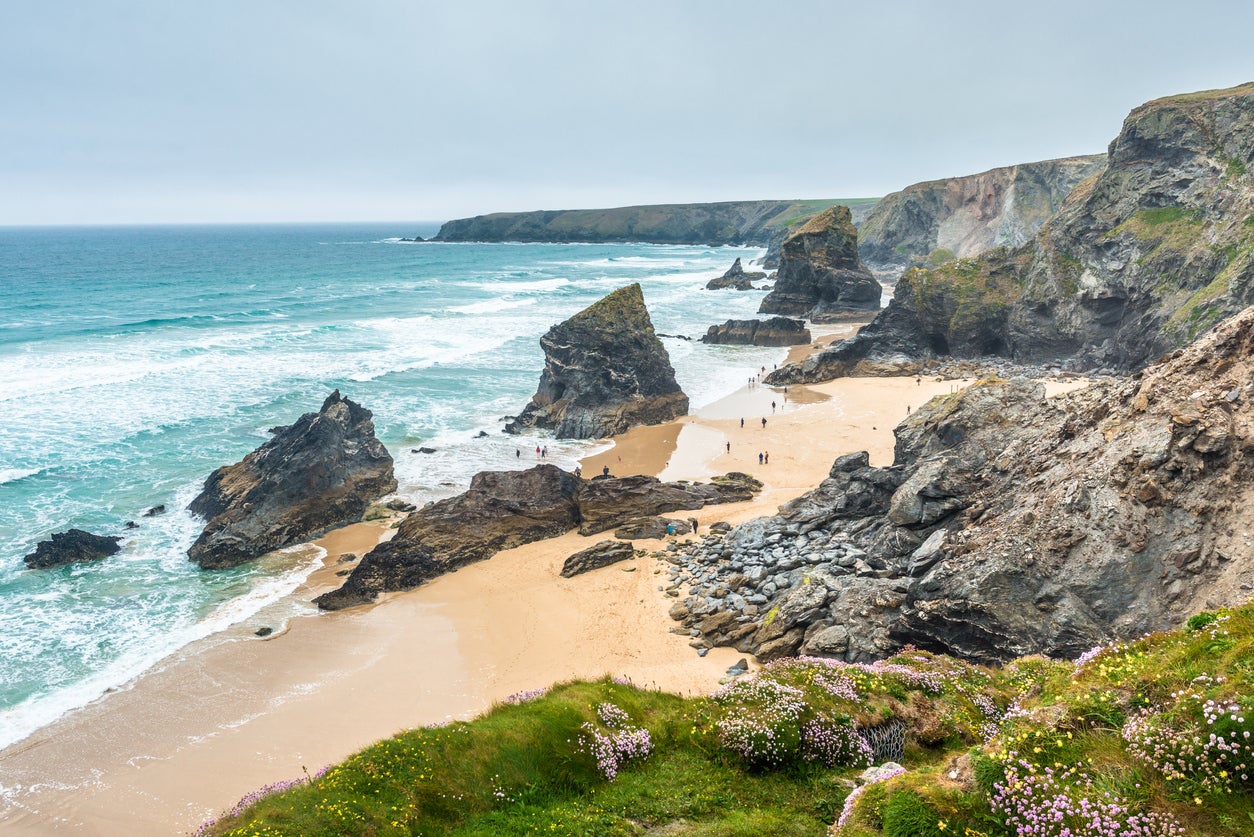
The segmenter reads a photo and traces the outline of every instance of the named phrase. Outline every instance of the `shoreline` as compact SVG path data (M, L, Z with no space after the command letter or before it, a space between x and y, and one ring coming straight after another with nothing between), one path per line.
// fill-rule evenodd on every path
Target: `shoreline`
M713 690L726 669L745 655L720 647L699 658L685 636L668 632L670 600L657 590L666 564L650 555L568 580L557 577L564 557L608 536L583 537L572 533L505 551L407 592L384 595L377 604L335 612L290 615L286 628L262 640L253 636L248 621L189 646L114 693L72 712L5 751L0 833L164 834L192 830L254 789L338 761L374 741L407 728L474 716L510 694L574 678L626 675L639 684L688 694ZM773 512L778 505L818 485L838 454L867 448L878 465L892 460L893 426L912 408L955 387L955 383L898 379L843 379L788 391L746 385L690 415L662 426L635 428L582 462L590 476L612 460L611 471L699 479L736 469L753 473L767 484L756 500L687 512L704 528L718 519L734 524ZM388 533L386 522L347 526L315 542L328 554L291 598L305 601L338 584L336 561L343 552L363 553ZM759 467L756 454L768 451L772 461ZM637 545L654 551L663 542L647 540Z

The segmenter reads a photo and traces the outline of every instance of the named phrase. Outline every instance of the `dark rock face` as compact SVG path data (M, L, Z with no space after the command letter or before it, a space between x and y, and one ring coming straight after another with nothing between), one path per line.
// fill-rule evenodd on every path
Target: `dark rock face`
M766 320L729 320L719 326L710 326L706 334L701 338L701 342L712 344L770 346L786 346L810 343L811 335L803 321L782 317L773 317Z
M63 533L53 533L49 540L38 542L35 552L25 555L24 560L27 567L33 569L47 569L75 562L92 561L115 554L120 550L120 537L99 536L79 529L71 529Z
M766 279L766 272L745 272L739 256L728 271L720 277L710 280L706 286L707 290L731 289L740 290L752 290L752 282Z
M371 501L396 489L392 458L374 434L371 412L336 392L327 398L318 413L307 413L290 426L276 429L275 436L235 465L220 467L207 478L203 491L187 508L209 521L188 555L205 570L231 567L283 547L307 541L331 529L360 520Z
M836 206L821 212L784 241L781 250L781 259L775 286L760 305L759 312L811 318L837 312L879 310L882 288L858 257L857 236L848 207Z
M522 413L505 427L507 432L517 433L526 428L552 429L558 438L599 438L618 434L637 424L658 424L688 413L688 398L679 387L667 354L654 332L638 283L618 290L551 329L540 340L547 359L537 392Z
M615 528L626 521L678 509L698 509L705 505L749 500L762 484L747 475L735 473L716 478L709 484L662 483L651 477L600 478L584 481L552 465L543 464L521 472L483 472L475 476L468 492L421 508L403 521L393 539L382 543L362 558L342 587L315 599L321 609L335 610L372 601L378 593L410 589L461 566L490 557L497 552L534 541L557 536L578 527L582 534L593 534Z
M1190 348L1176 352L1135 378L1099 384L1046 401L1041 386L1027 380L984 381L962 392L936 398L898 427L894 465L871 468L864 454L841 458L820 488L782 507L776 517L751 521L693 548L671 575L675 585L697 582L697 592L675 610L710 641L768 657L803 652L866 660L885 656L907 643L983 662L1034 653L1072 658L1090 647L1176 625L1191 613L1245 600L1242 581L1253 568L1246 542L1248 499L1254 492L1254 307L1221 324Z
M1165 352L1189 343L1213 324L1254 302L1254 227L1245 222L1254 212L1254 182L1246 171L1254 169L1254 83L1238 87L1155 100L1132 111L1110 147L1105 168L1073 190L1057 214L1025 245L1012 251L1000 247L973 258L906 273L886 311L856 337L808 360L805 369L781 369L770 383L824 380L905 356L1003 357L1025 362L1057 362L1070 369L1137 369Z
M970 258L994 247L1023 245L1055 213L1074 187L1103 168L1106 155L1089 155L1007 166L978 174L919 183L883 197L859 227L858 251L862 259L869 264L883 267L924 265L954 258Z
M580 534L589 535L613 529L637 518L654 516L672 511L701 509L705 506L749 500L761 489L762 483L747 474L734 472L712 479L710 483L663 483L653 477L641 475L591 480L584 484L579 494Z
M634 550L631 544L621 541L607 540L572 555L566 559L560 572L561 577L566 578L633 558Z
M364 556L340 589L324 594L315 600L321 609L334 610L371 601L380 592L409 589L466 564L482 560L499 551L565 533L578 525L579 516L576 498L581 480L553 465L543 464L521 472L480 472L473 479L468 492L432 504L406 517L392 540L380 544Z

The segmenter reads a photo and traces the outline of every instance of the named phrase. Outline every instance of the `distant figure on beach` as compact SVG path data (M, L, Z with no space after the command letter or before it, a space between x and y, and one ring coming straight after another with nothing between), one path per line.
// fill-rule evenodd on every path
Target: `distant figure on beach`
M773 400L771 403L773 414L776 410L776 402Z
M667 535L670 536L675 534L675 528L673 523L668 523L667 528Z
M692 529L692 533L697 533L698 527L698 523L697 519L693 518L689 518L688 520L690 524Z
M761 465L763 464L764 456L761 452L758 454L759 458L759 464Z
M541 458L546 458L547 456L547 446L544 446L541 452Z
M764 464L769 464L769 451L768 451L764 453Z
M921 376L917 376L916 379L916 384L917 386L921 386Z
M764 416L761 420L761 423L764 430L767 424L767 420Z
M521 456L521 450L516 448L516 458L520 458Z
M729 440L726 444L726 450L729 454L730 452L730 444Z
M603 476L608 477L610 473L610 470L608 465L604 466L603 467L602 474Z
M535 452L538 458L541 456L541 450L540 446L537 445Z
M907 405L907 415L910 415L911 413L911 406L909 405Z
M740 426L743 430L744 425L744 421L743 416L740 420Z
M581 466L577 466L574 470L574 475L577 478L581 478L582 476Z

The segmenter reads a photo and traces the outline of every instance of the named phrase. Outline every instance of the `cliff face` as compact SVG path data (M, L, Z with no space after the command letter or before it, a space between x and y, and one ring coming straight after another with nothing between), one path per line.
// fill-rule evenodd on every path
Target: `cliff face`
M1002 356L1029 362L1063 362L1074 368L1138 368L1167 350L1186 344L1219 320L1254 300L1254 84L1157 100L1133 110L1110 148L1105 169L1072 191L1061 210L1022 249L1000 249L932 269L911 271L887 310L861 334L812 359L807 369L781 369L774 382L823 380L896 355Z
M551 429L560 438L595 438L616 435L637 424L657 424L687 413L688 399L679 387L667 353L656 336L644 302L639 283L618 290L551 329L540 339L546 360L536 395L506 430L515 433L529 427Z
M789 237L782 246L780 264L774 288L762 301L758 312L813 318L835 312L879 309L882 290L880 285L858 257L858 237L848 207L838 206L827 209L813 218Z
M768 200L694 204L637 206L605 209L543 211L513 213L498 213L450 221L443 225L435 241L600 242L629 242L766 246L785 231L837 202L833 200Z
M231 567L283 547L306 541L336 527L359 520L371 501L396 489L391 456L374 435L371 412L336 392L327 398L319 412L302 415L295 424L275 430L275 436L236 464L216 469L206 481L203 492L187 507L209 521L187 554L206 570Z
M876 659L907 643L984 662L1033 652L1072 658L1092 646L1170 627L1194 611L1248 599L1241 586L1254 567L1248 544L1254 495L1254 306L1133 379L1104 383L1046 401L1041 385L1023 380L982 382L954 395L938 397L898 426L894 464L887 468L871 468L864 453L841 458L820 488L782 507L778 516L743 524L721 542L708 542L687 564L697 574L715 560L720 570L702 575L693 596L675 613L715 642L769 657L799 652Z
M995 169L978 174L919 183L883 197L859 227L859 252L864 261L877 266L918 264L952 257L967 258L998 246L1017 246L1024 243L1054 214L1077 184L1099 171L1106 162L1106 155L1091 155L1029 163Z

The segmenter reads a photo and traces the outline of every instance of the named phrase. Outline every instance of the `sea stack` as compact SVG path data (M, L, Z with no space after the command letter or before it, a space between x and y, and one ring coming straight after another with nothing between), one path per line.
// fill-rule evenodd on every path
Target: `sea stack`
M762 301L758 312L820 320L824 315L861 311L879 311L882 288L858 256L857 235L848 206L834 206L820 213L787 238L781 247L781 259L775 287Z
M666 351L654 331L639 284L633 284L616 291L548 331L540 340L546 359L537 392L521 414L506 426L506 432L517 433L528 428L551 429L558 438L598 438L619 434L636 425L658 424L688 413L688 398L680 389Z
M335 391L326 399L319 412L304 414L291 426L275 428L273 437L238 463L215 470L206 481L203 492L188 506L189 510L208 519L208 525L188 552L190 558L205 569L229 568L285 546L305 542L333 528L360 520L370 502L396 489L392 458L375 436L371 412Z
M710 280L706 286L707 290L733 289L738 290L752 290L752 281L760 281L766 278L766 272L745 272L740 258L738 257L730 268L720 277Z

